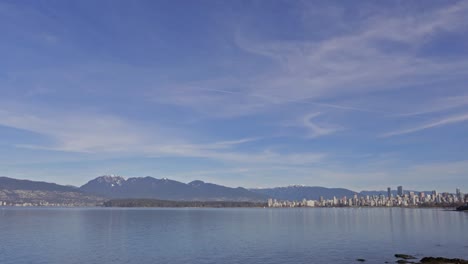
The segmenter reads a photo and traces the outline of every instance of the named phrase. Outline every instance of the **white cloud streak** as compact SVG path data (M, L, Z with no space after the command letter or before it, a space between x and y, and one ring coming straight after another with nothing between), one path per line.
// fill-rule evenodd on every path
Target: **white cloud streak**
M451 96L442 98L438 98L434 101L430 103L416 106L421 110L399 114L393 115L400 117L406 117L423 115L440 112L451 110L456 108L460 108L464 107L468 105L468 95L460 95L456 96Z
M313 118L314 119L322 114L319 112L313 113L309 114L304 117L303 122L304 126L308 129L310 133L309 133L308 137L313 138L314 138L327 135L334 133L340 129L337 128L327 127L323 125L319 125L315 122L313 122Z
M314 163L320 161L326 155L319 153L303 153L283 154L270 151L250 152L235 151L239 145L260 140L260 138L245 138L234 140L198 144L188 143L186 137L181 141L180 136L157 133L158 128L145 127L114 116L102 115L88 113L84 116L67 113L53 113L41 114L24 111L0 109L0 125L33 132L50 138L54 142L46 145L36 145L18 144L17 146L23 148L69 152L79 152L97 154L130 155L152 157L171 157L202 158L227 162L241 163L278 164L300 165Z
M468 64L463 60L453 60L447 61L424 58L417 55L418 48L425 43L440 31L463 31L468 22L465 15L468 8L467 3L461 2L448 8L408 17L390 16L376 16L365 23L362 29L357 29L345 35L339 35L323 41L278 41L270 40L266 42L249 40L241 35L237 35L237 42L239 47L249 52L269 57L278 63L278 69L269 76L259 79L254 89L256 93L272 95L281 98L285 101L296 100L303 100L307 98L331 98L335 96L357 94L364 92L393 89L399 89L405 85L437 80L437 76L456 76L464 73L468 68ZM397 42L408 46L396 52L390 52L381 48L381 44L386 42Z
M435 106L428 108L413 99L409 103L412 107L411 111L406 111L399 102L392 102L385 111L366 107L366 102L381 108L379 103L362 101L360 106L352 102L347 104L331 103L337 99L350 98L377 92L398 90L403 93L409 89L421 89L417 93L429 91L434 83L463 77L468 70L468 61L463 57L434 57L421 55L421 49L443 33L465 34L468 23L468 4L462 1L437 9L429 9L424 12L407 14L396 12L377 11L370 17L359 21L359 27L351 27L323 39L308 39L285 41L273 39L249 38L248 35L262 35L245 28L240 28L235 35L235 44L243 51L272 59L269 68L242 80L223 78L175 86L158 94L157 101L191 108L203 113L207 117L222 118L261 114L277 108L282 105L301 104L303 111L321 111L325 108L351 112L375 114L385 118L390 117L405 118L453 109L466 105L466 101L461 94L446 102L439 100ZM310 129L312 137L334 133L336 129L322 128L310 119L303 122ZM339 24L345 22L341 12L332 11ZM385 98L376 98L381 101L385 102Z
M100 151L105 152L124 151L131 146L136 146L141 143L141 139L147 136L142 134L131 125L121 119L114 116L70 113L66 114L62 113L45 113L17 112L4 110L0 110L0 125L11 127L33 132L50 137L55 142L50 146L28 146L32 148L40 148L60 151L83 152L93 152Z
M386 133L381 135L381 137L390 137L407 134L416 132L428 129L439 127L452 124L468 121L468 114L464 114L460 115L448 117L447 117L443 119L435 121L425 124L414 127L394 131Z

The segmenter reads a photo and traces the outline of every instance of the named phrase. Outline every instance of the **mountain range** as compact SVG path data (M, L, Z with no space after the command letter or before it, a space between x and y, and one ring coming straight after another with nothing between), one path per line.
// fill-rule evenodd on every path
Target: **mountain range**
M158 179L151 177L130 178L126 179L119 176L101 176L87 183L79 188L83 192L102 196L110 198L148 198L169 200L182 201L264 201L267 197L261 194L253 192L241 187L236 188L232 188L201 181L193 181L188 184L172 180L166 178Z
M387 194L387 191L363 191L359 193L343 188L329 188L314 186L291 185L286 187L245 189L241 187L233 188L197 180L188 183L184 183L166 178L158 179L151 177L136 177L126 178L119 176L108 175L95 178L80 187L66 186L43 182L0 177L0 201L9 202L43 204L51 203L76 205L101 204L104 200L131 198L155 199L179 201L249 201L256 202L265 201L269 198L281 200L295 200L310 199L317 200L321 197L328 199L345 197L372 195Z

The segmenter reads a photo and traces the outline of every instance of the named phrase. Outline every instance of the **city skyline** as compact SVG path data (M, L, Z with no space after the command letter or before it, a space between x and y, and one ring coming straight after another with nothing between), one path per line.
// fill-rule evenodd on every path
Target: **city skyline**
M340 188L328 188L313 186L292 186L261 189L231 188L213 183L207 183L197 180L188 183L184 183L168 179L158 179L149 177L135 178L124 178L120 176L100 176L80 186L66 186L49 183L0 177L0 206L102 206L104 201L111 199L127 199L127 202L134 201L141 206L145 205L147 200L162 201L205 201L246 202L242 206L277 207L362 207L456 207L464 205L468 200L468 195L458 188L453 192L440 192L436 190L404 190L402 186L398 186L394 192L389 186L387 192L376 190L351 190ZM241 206L241 204L231 205L232 206Z
M365 1L357 3L336 2L264 1L217 2L213 1L128 2L122 1L32 2L2 1L0 8L0 57L0 176L78 185L100 175L114 174L129 177L153 176L186 182L197 179L233 187L272 187L302 184L309 186L340 187L356 190L397 190L399 184L407 189L453 191L457 188L468 191L468 86L468 1L385 2Z

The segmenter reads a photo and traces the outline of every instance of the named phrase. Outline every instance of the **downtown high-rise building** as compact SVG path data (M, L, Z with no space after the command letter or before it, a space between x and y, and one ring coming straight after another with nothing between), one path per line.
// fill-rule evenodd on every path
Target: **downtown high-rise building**
M459 188L456 188L456 196L458 201L461 202L465 202L465 197L464 197L465 195L461 192Z
M391 199L391 189L389 186L387 189L387 195L388 199Z
M397 189L398 194L401 198L403 195L403 187L402 186L398 186Z

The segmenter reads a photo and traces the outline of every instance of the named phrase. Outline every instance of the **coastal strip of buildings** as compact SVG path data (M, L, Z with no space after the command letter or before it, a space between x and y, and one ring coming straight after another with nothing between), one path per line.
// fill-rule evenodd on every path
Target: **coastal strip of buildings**
M370 195L360 196L356 193L351 197L340 197L342 198L333 197L333 199L325 199L321 197L317 200L310 200L304 199L300 201L293 201L272 199L268 199L268 207L280 208L283 207L454 207L468 203L468 195L464 194L457 188L455 193L439 193L435 190L429 193L423 192L404 191L403 186L398 186L396 194L394 196L391 187L387 188L387 192L379 195ZM105 200L93 201L89 201L69 199L65 201L54 200L53 202L39 199L19 200L2 200L0 202L0 206L54 206L67 207L90 206L100 206Z
M37 201L32 202L14 201L0 201L0 206L17 207L70 207L81 207L96 206L100 205L98 203L76 202L53 202L41 201L37 202Z
M411 192L405 193L402 186L397 186L397 196L392 195L391 187L387 188L387 195L381 194L372 196L368 195L359 197L357 193L352 197L340 197L342 198L333 197L333 199L325 199L321 197L317 200L310 200L304 199L301 201L282 201L275 199L268 199L268 207L430 207L460 205L468 202L468 195L463 194L457 187L455 194L447 193L439 193L435 190L430 193L420 192Z

